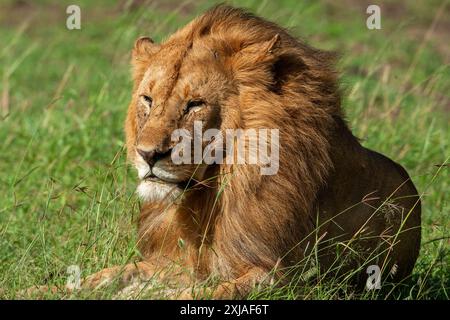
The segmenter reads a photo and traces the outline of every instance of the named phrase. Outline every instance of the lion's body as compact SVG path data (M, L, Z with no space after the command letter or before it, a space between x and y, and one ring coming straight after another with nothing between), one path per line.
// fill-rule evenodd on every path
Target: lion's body
M363 263L375 264L400 278L409 276L417 257L420 241L420 204L417 192L405 171L391 160L361 146L344 122L340 104L341 100L332 55L312 48L291 36L283 28L238 9L220 6L209 11L178 31L162 44L157 45L147 38L138 39L133 54L134 76L135 85L126 123L128 157L137 167L142 180L139 191L144 200L139 221L138 245L145 260L135 269L148 278L157 270L176 264L186 272L173 279L185 287L214 275L224 282L213 291L214 298L248 294L253 284L264 282L271 270L276 269L275 277L290 277L285 268L302 264L307 256L317 248L321 268L325 270L348 258L339 272L350 271ZM258 165L217 164L209 166L199 174L187 166L175 168L167 157L156 162L158 180L144 180L147 168L143 156L157 152L164 155L173 147L169 138L172 131L180 127L189 130L194 118L204 120L210 128L239 129L277 128L280 132L279 171L274 175L261 175ZM197 112L184 114L181 108L188 100L201 96L205 103ZM184 193L175 182L185 182L187 171L200 182ZM102 277L101 273L85 282L96 285ZM349 257L356 251L358 257ZM365 274L365 268L357 274Z
M222 165L209 168L206 177L214 177L206 188L199 188L185 195L179 204L168 205L163 201L144 204L139 225L140 248L147 261L179 261L198 280L213 275L229 281L253 272L256 280L274 268L288 267L299 264L315 245L315 239L322 239L318 245L321 268L326 269L336 265L336 261L346 256L345 245L361 249L358 258L351 258L340 270L344 272L363 264L376 264L399 280L410 274L418 254L420 242L420 204L416 189L404 169L387 158L362 147L346 126L340 107L340 96L330 54L311 48L293 38L281 28L240 10L224 7L219 7L206 13L172 36L142 63L136 63L136 84L144 82L143 71L156 60L163 59L166 48L182 48L175 61L162 63L181 66L176 75L183 84L183 68L195 69L196 55L202 57L202 62L214 72L211 64L219 64L222 80L210 81L209 92L220 92L220 128L279 128L281 137L279 172L272 176L262 176L254 166ZM137 144L131 122L135 117L132 103L127 121L128 149L132 151ZM219 62L210 57L203 57L195 48L207 47ZM272 43L275 36L280 38L277 44ZM365 274L365 269L358 274Z
M299 264L309 252L306 247L314 247L314 238L322 238L318 246L320 267L325 271L332 267L336 268L344 275L360 266L377 265L389 274L395 264L392 281L402 280L410 274L417 258L420 246L420 201L416 190L407 173L401 166L384 156L361 146L346 127L338 128L335 137L340 140L335 146L331 158L333 168L312 203L311 213L306 220L300 208L293 205L286 209L289 199L283 198L283 192L289 194L280 183L277 187L280 191L277 195L272 184L255 189L258 198L252 203L245 203L245 208L240 208L243 216L215 217L209 214L217 191L203 191L197 198L192 200L190 209L206 214L217 229L211 232L203 249L210 247L215 250L202 250L202 260L198 262L202 231L192 220L192 212L174 208L170 210L161 208L157 209L151 204L143 207L139 227L140 248L149 262L163 256L170 257L170 261L180 262L191 271L197 270L201 280L213 274L226 279L233 279L255 267L269 272L276 264L278 268ZM353 249L361 249L359 258L346 262L341 266L337 252L347 244ZM230 200L232 206L239 206L237 202L242 200L241 191L248 198L249 190L238 190L234 196L237 201ZM154 225L156 213L164 212L164 222ZM367 275L364 267L357 278L364 283ZM214 215L223 214L222 202ZM179 246L178 239L183 239L188 243L183 247ZM262 218L260 214L266 207L268 216ZM285 265L278 265L280 257L284 257Z
M334 169L327 180L327 184L319 194L316 203L322 233L327 232L321 242L329 244L333 238L335 243L346 243L350 242L355 250L360 249L361 258L353 263L349 263L341 270L344 273L357 267L357 263L366 265L377 265L385 271L385 275L391 274L389 280L394 281L399 281L409 276L413 268L419 252L421 235L421 212L419 196L410 178L404 169L399 165L383 155L362 147L356 139L348 132L348 141L344 135L340 135L340 145L335 147L333 154ZM336 261L338 245L332 245L327 254L322 257L321 262L324 269L328 268ZM365 283L367 276L364 269L359 275L359 279Z

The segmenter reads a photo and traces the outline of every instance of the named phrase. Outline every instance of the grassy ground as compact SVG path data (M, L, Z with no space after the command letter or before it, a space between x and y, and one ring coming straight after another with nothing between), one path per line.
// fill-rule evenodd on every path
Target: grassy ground
M138 210L138 202L134 194L135 174L126 164L123 149L123 122L131 88L128 63L130 47L139 35L148 35L160 40L210 5L214 1L139 1L142 5L134 5L132 1L119 1L111 6L110 1L25 1L10 0L0 3L0 117L0 298L14 298L19 290L38 284L64 284L68 265L79 265L84 276L103 268L136 260L139 255L135 247L135 220ZM344 106L353 130L365 145L389 156L406 167L423 196L423 243L412 281L402 292L364 295L360 298L448 299L450 294L450 256L449 177L450 49L448 44L450 3L443 1L385 1L381 4L382 30L368 30L365 25L365 5L360 1L245 1L234 2L280 23L318 48L337 50L343 55L339 66L343 73L342 85L346 93ZM329 283L300 288L300 297L310 299L327 299L339 296ZM82 29L70 31L65 28L66 6L75 3L81 6ZM295 298L297 290L290 288L285 292L263 294L263 298ZM344 298L355 297L352 292L344 292ZM58 293L48 298L62 298Z

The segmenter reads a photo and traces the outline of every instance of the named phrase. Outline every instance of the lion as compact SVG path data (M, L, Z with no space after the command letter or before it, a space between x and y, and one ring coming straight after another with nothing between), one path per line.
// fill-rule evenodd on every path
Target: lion
M120 278L121 288L131 288L155 278L183 289L176 298L195 298L194 286L212 278L220 280L214 285L204 287L212 298L245 298L258 286L289 281L294 273L286 271L300 266L313 251L317 253L320 270L333 268L343 275L360 268L355 277L357 283L364 283L367 278L365 266L376 265L391 281L400 281L410 276L419 252L421 233L421 214L420 197L405 169L385 156L363 147L350 130L344 118L334 54L313 48L292 36L286 30L243 9L222 5L211 9L177 31L160 45L148 37L140 37L131 52L134 84L125 124L127 156L138 172L139 180L137 191L143 202L138 223L138 245L143 261L124 266L106 269L85 279L82 287L96 288L116 277ZM279 168L275 175L261 175L261 164L214 163L210 164L175 164L172 156L177 143L172 135L177 129L192 134L195 121L204 123L203 132L214 127L219 130L275 128L279 130ZM248 137L232 142L248 145ZM202 147L212 142L202 140Z

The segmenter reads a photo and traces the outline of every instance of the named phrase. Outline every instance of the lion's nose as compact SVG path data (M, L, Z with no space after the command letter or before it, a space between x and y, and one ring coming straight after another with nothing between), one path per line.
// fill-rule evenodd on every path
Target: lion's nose
M171 150L170 150L166 152L159 152L158 150L154 150L146 151L142 149L137 148L137 151L140 156L145 160L150 167L154 167L153 166L157 161L170 155L171 154Z
M145 151L141 149L137 149L138 154L143 158L145 162L151 166L153 166L154 162L155 162L154 160L156 152L155 150L147 151Z

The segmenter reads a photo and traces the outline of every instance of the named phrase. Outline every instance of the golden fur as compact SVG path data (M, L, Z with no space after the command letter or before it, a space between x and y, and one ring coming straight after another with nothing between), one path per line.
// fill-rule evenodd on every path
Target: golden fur
M199 168L187 165L173 166L166 155L158 163L176 182L141 181L141 190L147 200L143 204L139 221L139 247L144 259L140 264L125 266L124 283L138 273L146 280L162 270L178 265L184 272L172 271L170 277L180 286L187 288L212 276L219 278L223 282L210 290L214 298L227 298L247 295L255 284L265 283L271 270L277 270L272 276L279 279L290 276L282 270L300 264L313 247L319 248L320 267L326 270L338 259L348 256L345 246L357 248L358 257L347 262L340 272L351 270L362 263L376 264L399 280L409 275L417 257L420 244L420 204L417 192L404 169L386 157L362 147L347 127L343 117L333 55L310 47L276 25L243 10L219 5L197 18L159 45L145 37L136 41L132 56L134 87L126 121L127 150L130 161L138 167L145 165L136 149L167 155L173 147L170 136L174 129L183 128L191 132L193 120L202 120L211 128L276 128L280 130L280 149L279 172L274 175L261 176L258 165L213 165ZM85 286L96 286L122 268L112 268L87 278ZM188 101L201 98L204 104L195 114L185 114L183 110ZM177 183L186 181L192 175L193 179L185 192ZM367 276L364 268L360 273L363 282ZM152 98L151 106L144 100L146 96ZM188 289L181 297L191 297ZM369 255L377 250L381 255Z

